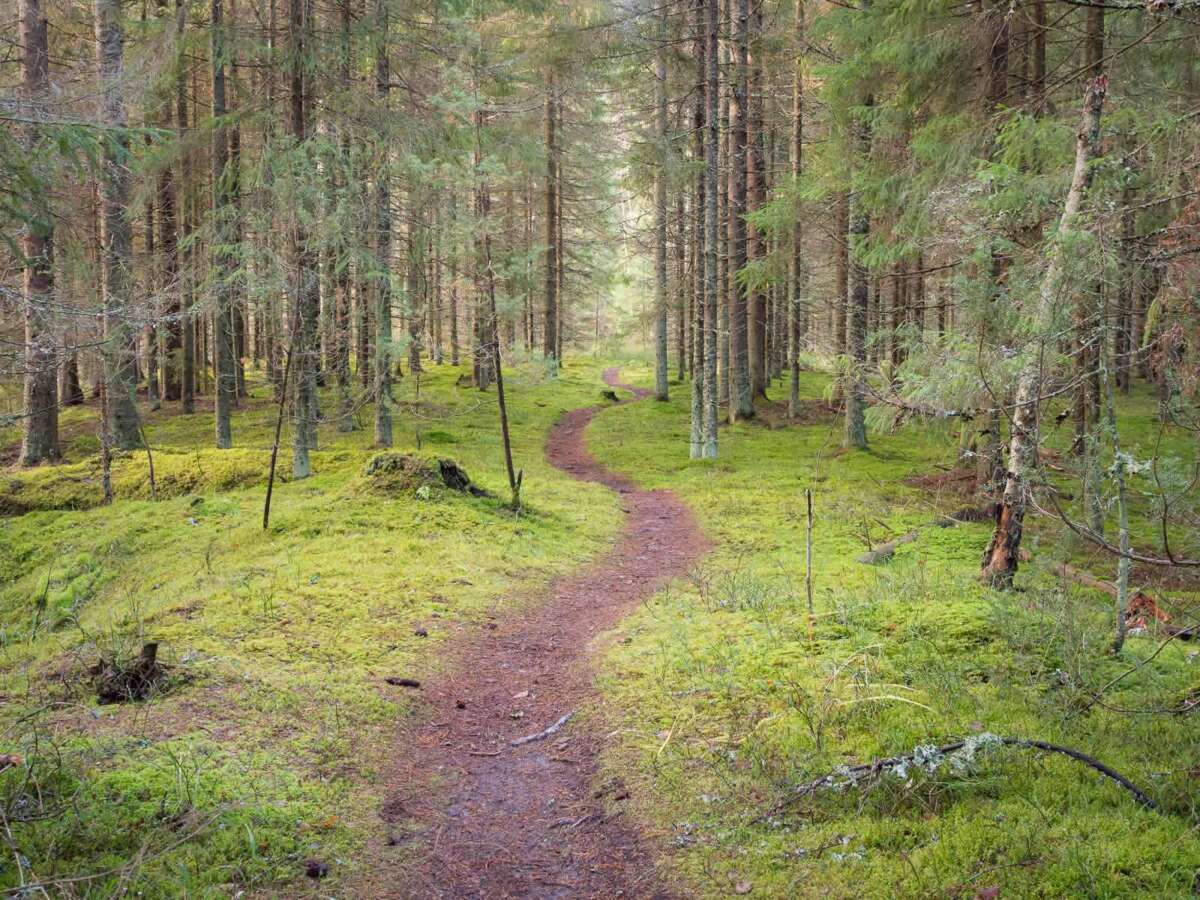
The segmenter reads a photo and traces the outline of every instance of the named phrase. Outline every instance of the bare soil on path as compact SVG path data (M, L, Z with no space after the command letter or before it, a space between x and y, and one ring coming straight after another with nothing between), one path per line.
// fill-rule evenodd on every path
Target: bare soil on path
M671 492L642 490L590 457L583 432L601 406L567 411L548 435L544 453L551 464L581 480L601 483L619 494L626 521L613 547L576 574L550 583L542 598L446 648L456 663L422 691L430 713L401 734L390 791L381 810L386 824L396 828L416 822L420 844L406 869L385 864L371 876L370 895L411 898L651 898L671 896L654 878L654 850L620 812L625 793L619 783L597 785L600 736L588 730L586 710L597 699L589 654L592 642L672 578L685 574L707 547L691 511ZM575 715L553 734L514 746L513 742L540 732L570 713ZM621 384L615 367L604 372L605 383L643 397L648 392Z

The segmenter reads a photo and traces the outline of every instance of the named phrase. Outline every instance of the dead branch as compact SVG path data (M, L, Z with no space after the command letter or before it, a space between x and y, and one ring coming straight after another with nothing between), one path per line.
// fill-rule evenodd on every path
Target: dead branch
M791 804L822 789L855 786L863 782L873 782L886 773L902 771L908 767L921 765L924 759L944 757L968 747L970 738L933 748L919 748L912 753L877 760L867 763L843 767L795 788L791 794L772 809L771 814L777 813ZM1096 771L1131 793L1139 804L1148 810L1159 810L1157 803L1127 778L1100 761L1076 749L1038 740L1006 737L992 737L995 744L1022 749L1037 749L1066 756Z
M537 733L513 740L510 745L516 747L532 742L544 739L554 734L562 728L573 716L573 711L567 713L545 729Z

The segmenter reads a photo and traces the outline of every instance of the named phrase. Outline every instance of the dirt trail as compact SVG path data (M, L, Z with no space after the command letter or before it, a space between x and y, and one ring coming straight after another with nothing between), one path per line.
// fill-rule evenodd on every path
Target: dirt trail
M623 792L619 784L596 788L598 736L587 731L577 718L596 698L588 653L590 643L673 577L684 574L707 546L689 509L669 491L643 491L594 460L585 449L584 430L599 408L584 408L565 413L549 434L544 452L551 464L578 479L601 483L620 494L626 521L613 547L579 573L552 583L539 603L496 621L495 627L448 650L459 661L454 672L430 684L423 697L433 708L428 721L404 735L397 749L397 772L382 814L388 823L415 821L424 828L415 868L399 873L375 872L372 896L435 898L645 898L670 896L653 880L653 854L619 812ZM577 716L553 736L514 747L511 741L539 732L572 711ZM621 384L614 367L604 372L605 383L644 396L648 392ZM427 780L432 773L439 781L431 792Z

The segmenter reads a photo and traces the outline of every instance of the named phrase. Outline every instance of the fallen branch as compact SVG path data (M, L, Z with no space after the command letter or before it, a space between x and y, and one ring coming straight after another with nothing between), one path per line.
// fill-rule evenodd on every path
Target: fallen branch
M913 531L900 536L860 555L856 558L856 562L872 565L889 560L894 555L895 551L899 546L917 541L919 532Z
M536 741L544 739L554 734L562 728L573 716L573 711L567 713L545 729L537 733L516 739L510 742L510 746L519 746Z
M772 808L771 814L777 813L790 804L821 789L839 789L858 786L861 782L871 782L888 773L904 777L909 768L918 768L931 773L947 760L954 766L965 765L972 761L976 750L990 745L1042 750L1066 756L1093 769L1131 793L1139 804L1147 809L1158 810L1157 803L1129 780L1105 764L1075 749L1037 740L1005 737L986 733L938 747L930 745L916 747L912 753L881 759L868 763L841 767L830 773L795 788L791 795Z
M1171 617L1162 609L1153 596L1141 590L1132 591L1127 604L1126 615L1127 626L1131 628L1146 628L1152 620L1158 623L1162 632L1179 638L1185 641L1190 640L1196 636L1197 629L1196 625L1180 626L1171 623ZM1113 583L1093 576L1064 562L1055 566L1054 572L1063 578L1096 590L1113 597L1117 597L1117 586Z

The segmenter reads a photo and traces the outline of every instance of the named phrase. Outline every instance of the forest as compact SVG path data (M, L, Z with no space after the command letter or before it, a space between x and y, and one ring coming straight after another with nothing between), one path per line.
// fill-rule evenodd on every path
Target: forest
M0 5L0 896L16 898L792 898L1197 897L1200 886L1200 2L1193 0L8 0Z

